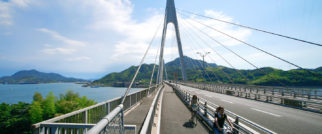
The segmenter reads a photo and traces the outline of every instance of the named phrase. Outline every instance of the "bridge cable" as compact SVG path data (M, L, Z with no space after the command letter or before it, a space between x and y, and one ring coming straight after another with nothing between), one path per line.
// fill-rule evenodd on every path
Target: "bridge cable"
M304 70L311 74L312 75L320 77L322 77L317 74L312 72L311 71L301 67L301 66L295 64L286 60L275 55L264 50L257 47L246 42L239 39L228 34L221 31L210 26L200 22L201 21L197 21L193 19L190 19L198 23L215 31L225 35L237 41L241 42L241 43L253 48L265 53L280 60L296 67L302 70ZM253 64L252 65L255 67Z
M258 67L250 62L249 61L238 54L236 53L232 50L220 42L209 35L203 31L199 29L194 25L192 23L188 22L188 24L189 24L195 28L196 29L197 29L202 33L212 40L216 42L218 44L223 47L227 50L229 51L243 60L252 66L257 69L260 69Z
M156 31L153 37L152 38L152 39L149 44L147 50L146 50L144 55L141 60L139 66L136 71L134 77L133 77L131 82L124 95L122 98L121 104L123 104L127 95L133 84L136 78L137 74L138 74L141 67L148 52L158 32L162 23L160 23L159 26L158 26Z
M201 44L206 44L210 49L224 61L232 68L236 70L236 72L246 80L247 80L247 77L241 73L225 58L214 49L213 50L213 46L212 48L210 44L209 46L209 43L203 39L202 38L198 33L197 35L197 31L194 30L196 29L191 28L192 30L191 34L192 33L196 36L191 36L193 37L197 36L203 43ZM215 61L214 59L210 57L210 58L214 63ZM186 20L182 19L185 24L186 22Z
M199 68L200 67L201 67L201 71L203 71L206 75L207 76L209 81L216 81L212 79L211 78L205 69L202 65L201 61L199 60L197 60L199 64ZM217 75L213 73L213 74L219 82L220 82L219 76L218 78ZM191 40L191 37L187 38L191 41L189 42L194 42L195 44L199 44L197 43L193 40ZM193 51L196 51L196 49L191 47L190 49ZM198 65L195 64L197 63L192 62L192 63L198 67ZM193 57L196 59L199 59L195 57ZM188 32L184 32L182 33L186 33ZM184 34L187 35L189 34ZM207 64L209 67L208 63Z
M198 41L193 40L194 35L193 37L191 33L190 35L190 32L187 32L188 30L189 29L186 30L187 35L189 35L189 39L191 39L191 42L195 42L196 45L197 44L201 49L204 53L206 51L199 46L199 45L199 43L196 43ZM231 83L234 83L231 78L226 72L222 70L224 74L228 79ZM220 81L219 77L216 77L218 76L214 73L216 72L211 72L216 78L217 79ZM208 76L209 77L208 73L206 72L205 67L204 69ZM209 67L209 64L207 62L206 63ZM188 26L183 23L186 27ZM211 57L210 58L214 61ZM184 22L183 20L182 22ZM200 40L202 40L201 38Z
M267 74L269 73L265 72L252 63L247 60L238 54L236 53L232 50L227 47L223 44L212 37L203 31L199 29L194 25L192 23L188 22L188 24L189 24L202 33L212 40L215 41L215 42L223 47L234 54L235 55L237 56L252 66L260 71L261 71L267 75L269 77L273 79L274 79L274 78ZM288 86L286 85L285 84L280 82L281 81L276 81L279 83L284 86ZM193 21L195 21L194 19Z
M280 34L267 31L256 28L254 28L252 27L239 24L218 19L203 15L195 13L188 11L182 9L176 8L178 12L185 13L183 12L199 16L201 17L210 19L225 23L241 27L257 31L273 35L282 37L290 39L297 41L303 42L306 43L313 45L320 46L322 46L322 44L312 42L303 40L301 39L296 38Z
M200 67L202 72L205 72L203 73L207 75L202 75L202 77L203 77L207 80L205 76L207 76L208 80L211 81L215 81L212 79L211 78L208 73L207 73L200 60L197 60L199 59L195 56L197 55L193 55L194 57L197 61L197 63L193 62L192 62L197 68ZM197 51L195 49L191 47L190 50L193 51ZM219 81L221 80L215 75L216 79ZM198 62L199 65L197 65ZM188 39L190 39L189 37ZM192 41L191 39L190 41Z
M157 52L155 58L154 66L153 67L150 81L149 85L149 89L151 88L151 86L154 75L155 68L156 66L159 53L159 50L161 46L159 48L158 46ZM149 90L148 90L148 91L149 91Z

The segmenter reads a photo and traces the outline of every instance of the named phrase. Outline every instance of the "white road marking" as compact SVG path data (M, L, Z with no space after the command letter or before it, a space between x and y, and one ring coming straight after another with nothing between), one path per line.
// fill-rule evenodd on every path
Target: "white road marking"
M207 95L203 95L210 98L212 97L214 97L208 94L205 94Z
M279 115L272 113L261 110L254 108L250 108L256 111L264 113L278 117L281 117L281 115Z
M227 102L233 104L233 102L222 99L221 98L222 101Z

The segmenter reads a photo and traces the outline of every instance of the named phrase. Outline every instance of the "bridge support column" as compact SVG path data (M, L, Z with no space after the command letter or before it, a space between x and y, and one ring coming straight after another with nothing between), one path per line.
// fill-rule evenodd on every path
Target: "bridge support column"
M164 23L163 32L162 36L160 53L159 62L159 68L158 72L159 76L158 81L159 83L163 81L163 76L164 70L163 72L164 67L163 60L163 55L165 40L166 36L167 26L169 23L173 23L174 25L176 36L176 37L178 48L180 58L181 68L182 77L185 82L187 80L186 75L186 70L182 48L181 40L180 36L178 23L177 19L175 6L174 1L175 0L167 0Z

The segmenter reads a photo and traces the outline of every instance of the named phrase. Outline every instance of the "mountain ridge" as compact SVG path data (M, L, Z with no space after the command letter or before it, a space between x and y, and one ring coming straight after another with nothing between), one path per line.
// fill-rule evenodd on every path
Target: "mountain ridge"
M300 69L294 69L285 71L283 70L270 67L265 67L257 69L235 69L217 65L214 63L205 63L205 70L203 67L203 61L194 59L185 56L184 59L186 67L186 72L189 80L199 82L211 82L233 84L249 84L253 85L276 86L322 86L322 66L315 69L308 69L304 70ZM122 71L110 73L99 79L94 81L92 84L100 85L105 86L127 86L131 80L138 66L132 66ZM143 64L137 77L135 85L141 85L148 86L152 72L153 64ZM165 64L169 80L174 80L175 74L180 81L182 79L181 74L181 67L179 57ZM157 71L154 71L154 80L157 75ZM155 70L159 70L157 64ZM309 70L310 72L306 71Z
M65 82L86 82L86 80L69 77L66 77L56 73L48 73L40 72L34 69L30 69L32 70L22 70L17 72L10 76L6 76L0 77L0 83L5 84L31 84L46 83Z

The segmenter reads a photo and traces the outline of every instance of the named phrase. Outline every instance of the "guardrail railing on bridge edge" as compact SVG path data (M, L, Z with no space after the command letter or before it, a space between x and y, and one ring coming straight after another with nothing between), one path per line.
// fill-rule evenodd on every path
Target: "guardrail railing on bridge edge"
M244 118L228 110L225 110L227 115L232 120L234 118L236 119L231 123L235 126L233 132L238 133L244 133L246 134L259 133L250 128L243 124L238 123L241 121L249 126L250 126L257 129L258 130L262 133L274 134L275 132L272 131L255 123ZM199 104L199 109L197 112L198 116L204 121L205 121L210 128L213 129L213 122L215 110L218 105L212 103L203 98L199 97ZM191 93L182 89L175 85L176 84L166 83L172 87L180 98L186 105L190 105L190 100L191 102L192 97ZM231 129L229 125L225 124L225 128L226 130L230 130Z
M264 102L290 107L303 110L308 111L319 113L322 113L322 103L321 96L319 95L314 95L314 97L310 97L310 94L303 98L303 95L296 94L295 92L284 89L280 89L277 91L274 90L274 88L283 88L281 87L267 87L263 86L245 85L241 85L243 87L237 88L237 86L241 86L239 85L217 84L202 83L186 82L178 82L178 84L191 87L209 91L218 93L231 95ZM266 88L271 88L271 90L266 90ZM319 93L320 94L321 90ZM260 94L263 93L265 94Z
M34 134L42 134L69 133L87 133L87 131L98 123L104 117L105 119L110 119L109 122L114 122L112 121L114 118L115 122L123 122L123 112L125 112L135 105L145 97L153 93L160 86L153 86L153 87L132 93L127 96L125 100L124 105L120 106L121 97L119 97L99 103L89 107L85 108L69 113L44 121L38 123L33 125L34 130ZM113 127L107 129L119 129L115 123L111 123ZM133 126L129 126L125 125L122 129L132 129ZM106 118L106 115L110 115L109 118Z

